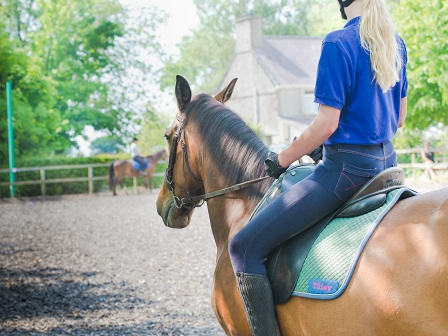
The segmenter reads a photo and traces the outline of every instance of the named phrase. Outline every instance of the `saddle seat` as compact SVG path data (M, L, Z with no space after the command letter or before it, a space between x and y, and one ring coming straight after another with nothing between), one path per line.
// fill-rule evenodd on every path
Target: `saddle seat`
M374 177L366 184L354 195L338 210L319 221L308 229L285 242L272 252L267 262L268 276L271 282L275 304L282 304L291 296L302 267L309 250L319 234L332 219L338 217L355 217L374 210L382 206L386 201L388 192L394 189L401 188L404 184L405 177L404 172L401 168L395 167L385 170ZM291 167L273 184L255 210L253 216L257 213L280 194L310 174L314 170L314 165L305 164Z
M134 169L138 171L139 171L139 175L145 175L145 171L148 167L149 164L147 159L145 157L145 163L143 167L142 166L140 162L136 160L132 159L129 160L129 161Z

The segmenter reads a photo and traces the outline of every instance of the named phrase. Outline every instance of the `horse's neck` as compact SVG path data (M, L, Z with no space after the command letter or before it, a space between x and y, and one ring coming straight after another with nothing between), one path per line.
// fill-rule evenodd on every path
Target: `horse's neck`
M258 200L250 199L247 190L241 190L228 195L230 197L223 196L211 199L207 202L207 205L212 232L216 243L218 256L221 255L223 249L227 249L228 242L243 226L247 224L254 209L258 202Z
M146 157L149 161L151 158L154 162L158 162L162 155L162 152L164 151L160 151L156 153L155 154L149 155Z
M267 189L269 181L262 181L264 182L254 184L250 187L208 200L207 205L211 227L217 247L218 257L223 250L227 248L228 243L239 230L248 222L253 211ZM229 183L223 176L223 171L228 171L226 167L217 166L210 162L203 162L199 164L208 169L197 169L202 172L201 177L204 182L204 191L207 193L230 187ZM234 164L243 167L256 166L255 163L242 162ZM209 152L198 156L203 158L201 159L212 157ZM262 177L254 172L252 177L248 177L247 180Z

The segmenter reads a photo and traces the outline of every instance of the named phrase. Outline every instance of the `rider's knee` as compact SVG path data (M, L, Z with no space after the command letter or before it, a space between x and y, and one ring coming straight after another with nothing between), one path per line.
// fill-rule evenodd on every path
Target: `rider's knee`
M240 267L243 262L244 257L246 249L246 245L245 240L243 236L239 234L237 234L230 240L229 244L228 249L232 265L235 272L238 272Z

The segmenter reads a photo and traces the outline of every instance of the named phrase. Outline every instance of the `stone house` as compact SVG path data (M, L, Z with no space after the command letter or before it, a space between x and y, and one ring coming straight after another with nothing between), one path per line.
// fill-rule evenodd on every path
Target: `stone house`
M316 115L318 106L314 101L314 90L318 61L320 56L322 39L317 38L290 36L264 36L262 32L262 23L260 17L246 16L236 22L236 46L234 54L221 83L221 87L227 84L232 79L237 76L238 80L231 99L226 104L252 126L258 126L263 141L272 148L277 149L283 147L292 140L294 136L300 134Z

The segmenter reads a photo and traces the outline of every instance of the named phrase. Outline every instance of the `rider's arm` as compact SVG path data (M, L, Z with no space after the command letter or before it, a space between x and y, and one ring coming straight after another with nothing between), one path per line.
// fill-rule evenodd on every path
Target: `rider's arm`
M400 113L399 117L398 126L400 129L404 124L405 120L407 111L407 97L403 97L405 98L401 98L400 109Z
M278 155L279 164L283 167L287 167L292 163L313 150L320 145L332 135L335 131L337 129L340 115L340 110L336 108L321 104L317 116L301 135L284 150Z

